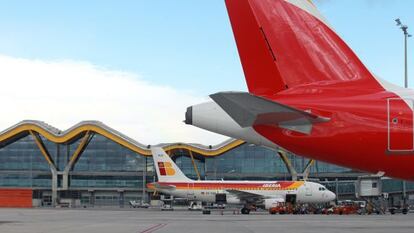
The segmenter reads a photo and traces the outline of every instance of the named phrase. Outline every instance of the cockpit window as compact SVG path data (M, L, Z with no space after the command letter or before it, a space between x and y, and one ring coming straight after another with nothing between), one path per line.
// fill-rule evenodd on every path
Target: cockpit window
M323 187L319 187L319 191L324 191L327 190Z

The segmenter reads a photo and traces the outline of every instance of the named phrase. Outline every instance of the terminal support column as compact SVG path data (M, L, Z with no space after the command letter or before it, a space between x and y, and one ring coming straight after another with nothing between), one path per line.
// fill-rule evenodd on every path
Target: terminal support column
M295 169L292 165L288 157L287 158L287 153L281 150L278 150L278 154L281 158L282 160L285 164L287 168L287 169L291 176L293 181L296 181L298 177L297 171Z
M45 158L49 165L52 175L52 206L56 206L57 202L58 176L58 172L55 164L47 150L39 135L35 132L31 130L29 132L34 140L40 151Z
M192 163L194 167L194 169L196 173L198 180L201 180L201 177L197 166L195 162L193 154L191 150L188 150L189 152L190 157L192 161Z
M315 160L311 159L311 161L310 159L304 168L303 173L302 171L303 180L307 180L309 176L310 172L310 170L312 166L315 162Z
M87 131L83 137L79 145L71 157L68 163L65 167L62 176L63 174L63 183L62 188L63 190L67 190L69 186L69 173L75 163L86 147L88 143L89 143L93 136L93 133L89 131Z

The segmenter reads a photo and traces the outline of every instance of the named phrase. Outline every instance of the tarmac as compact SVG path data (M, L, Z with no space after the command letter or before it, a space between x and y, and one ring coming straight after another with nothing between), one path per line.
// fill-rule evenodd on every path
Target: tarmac
M199 211L176 210L172 211L161 211L157 209L133 209L128 208L124 209L0 209L0 233L7 233L95 233L179 233L183 232L206 233L228 233L235 232L240 233L285 232L298 233L302 232L313 233L339 233L346 232L363 233L368 232L383 233L414 232L414 213L404 215L400 214L392 215L324 215L270 215L265 212L254 212L249 215L234 215L232 211L224 211L223 215L218 211L212 211L211 215L204 215Z

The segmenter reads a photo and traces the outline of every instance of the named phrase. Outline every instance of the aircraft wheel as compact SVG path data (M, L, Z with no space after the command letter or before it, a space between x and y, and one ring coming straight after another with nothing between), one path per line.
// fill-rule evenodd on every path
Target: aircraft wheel
M242 208L241 211L242 214L249 214L250 212L251 211L247 208Z

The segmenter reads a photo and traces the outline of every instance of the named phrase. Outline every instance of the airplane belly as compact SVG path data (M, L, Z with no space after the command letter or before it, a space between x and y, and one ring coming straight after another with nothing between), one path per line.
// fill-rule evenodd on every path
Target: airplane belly
M237 197L233 196L227 196L227 203L230 204L235 204L235 205L239 204L243 204Z
M302 156L342 166L365 171L372 173L385 172L385 176L414 180L414 172L410 172L414 162L414 155L413 116L412 109L401 100L392 100L395 96L374 102L368 102L364 105L362 100L344 104L349 109L332 109L333 113L330 121L314 125L312 132L308 135L275 126L263 125L253 126L256 132L285 149Z
M185 190L177 190L173 191L167 192L166 193L175 197L183 198L187 198L187 191Z
M200 191L196 191L195 194L197 200L205 202L215 202L215 193L213 193L207 190L198 190Z

